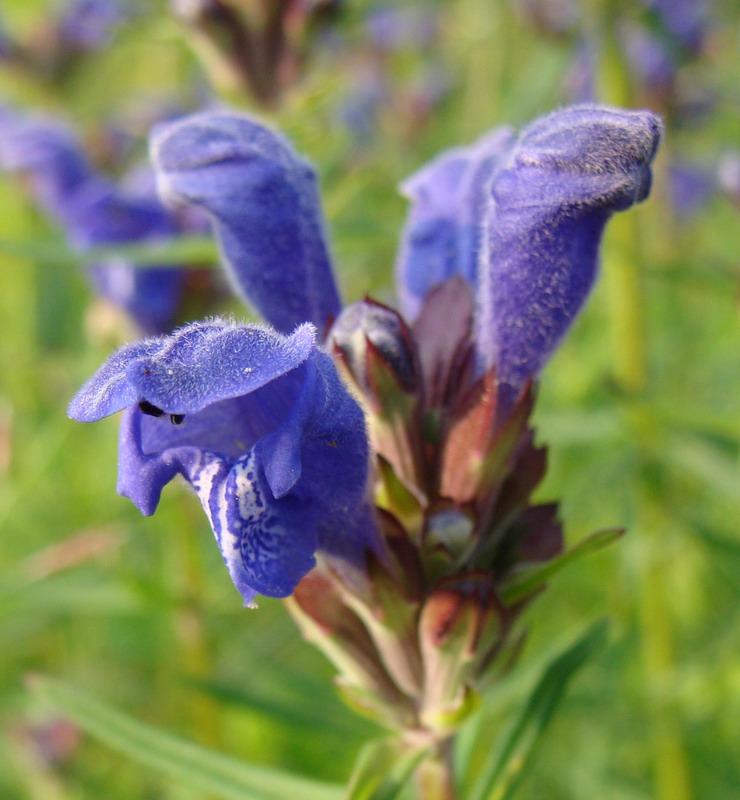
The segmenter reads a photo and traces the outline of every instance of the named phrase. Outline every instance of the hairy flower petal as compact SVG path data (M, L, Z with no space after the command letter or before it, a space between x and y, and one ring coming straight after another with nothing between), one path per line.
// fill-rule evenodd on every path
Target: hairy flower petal
M481 223L487 188L499 163L511 145L513 138L510 128L501 126L471 145L447 150L402 183L401 190L412 202L408 220L402 235L397 266L398 283L402 309L407 318L414 319L418 314L424 297L435 287L457 273L474 285L477 279L477 265L482 233Z
M155 512L163 487L179 473L195 488L208 517L232 579L248 604L256 592L278 597L286 596L314 564L317 548L353 567L363 566L366 550L377 548L374 521L365 497L369 454L363 411L343 385L330 358L315 348L315 329L307 322L288 337L261 326L247 326L215 320L190 325L173 334L120 348L80 392L70 405L70 416L88 422L125 407L119 442L119 493L130 498L146 516Z
M210 215L234 287L244 299L253 304L272 325L286 333L303 321L313 322L322 335L340 307L329 256L314 171L282 137L246 117L219 112L198 114L157 128L152 138L151 152L163 198L169 203L200 207Z
M647 197L651 182L650 166L663 131L659 119L648 111L631 111L587 105L567 108L537 120L525 130L491 185L492 203L487 207L486 233L481 258L476 327L477 344L484 369L495 367L498 380L517 388L539 373L580 309L594 281L599 243L604 226L612 212L625 209Z
M120 348L82 388L70 404L69 415L78 421L90 422L111 414L141 400L145 400L170 414L191 414L217 402L251 392L291 370L307 359L314 345L316 331L308 324L301 326L288 338L264 327L238 325L219 319L208 322L193 323L180 329L172 335L154 338Z

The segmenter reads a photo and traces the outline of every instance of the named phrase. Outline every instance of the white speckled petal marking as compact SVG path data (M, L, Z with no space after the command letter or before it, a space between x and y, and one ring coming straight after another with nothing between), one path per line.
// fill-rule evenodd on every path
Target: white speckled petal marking
M261 473L257 455L251 450L233 464L212 452L202 452L190 472L190 480L208 516L227 568L234 583L247 600L256 591L273 596L284 596L290 593L296 581L314 565L313 554L317 546L312 514L293 498L274 499Z

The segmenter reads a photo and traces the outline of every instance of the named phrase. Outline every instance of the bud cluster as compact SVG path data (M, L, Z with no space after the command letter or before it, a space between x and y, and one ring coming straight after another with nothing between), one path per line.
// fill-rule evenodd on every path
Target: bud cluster
M369 300L347 307L329 335L335 358L366 410L375 462L373 480L384 549L371 555L365 579L336 570L328 560L302 580L288 603L306 637L320 647L340 670L339 686L351 705L389 727L439 742L450 735L476 706L476 685L484 670L488 676L495 660L503 667L511 657L512 625L532 595L508 602L506 588L523 565L550 560L562 551L562 536L554 505L531 506L530 496L545 472L545 450L535 447L528 419L533 405L530 385L513 402L503 397L493 370L481 376L476 372L472 331L473 303L467 283L458 276L430 292L412 328L394 310Z

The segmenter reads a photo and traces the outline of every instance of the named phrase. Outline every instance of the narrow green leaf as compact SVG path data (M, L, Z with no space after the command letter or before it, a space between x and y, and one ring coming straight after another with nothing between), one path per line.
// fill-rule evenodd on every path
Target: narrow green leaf
M309 695L307 691L298 703L292 696L278 696L273 692L264 688L264 681L260 682L259 687L248 683L238 688L212 681L198 681L192 680L191 685L219 701L263 713L272 720L303 734L305 729L315 735L357 739L374 728L353 714L338 715L327 699L317 681L311 687L311 682L306 682L313 690ZM284 677L291 686L297 685L299 679L291 677L292 673L289 669ZM333 694L331 699L339 705L334 688L327 684L326 690L332 689Z
M536 566L523 568L512 575L503 585L501 591L501 596L505 604L512 605L531 595L550 578L566 566L579 558L594 552L606 546L624 534L624 529L618 528L610 528L594 532L554 559L544 564Z
M394 800L411 777L416 767L430 752L429 748L411 746L396 738L383 738L367 743L360 752L344 800Z
M112 258L122 258L136 266L144 267L159 264L175 264L179 267L184 266L218 266L218 251L214 240L209 237L195 237L189 236L168 240L162 240L158 242L119 244L91 249L86 254L91 261L102 261Z
M34 676L30 682L37 695L59 709L89 733L114 749L140 763L164 773L192 787L228 800L338 800L342 793L341 787L301 778L269 768L255 766L226 755L212 751L129 717L97 699L50 678Z
M491 756L470 796L470 800L510 800L520 783L527 773L527 767L537 744L551 720L573 676L589 660L602 649L606 642L608 624L604 619L593 625L572 645L555 658L545 670L518 717L512 724Z

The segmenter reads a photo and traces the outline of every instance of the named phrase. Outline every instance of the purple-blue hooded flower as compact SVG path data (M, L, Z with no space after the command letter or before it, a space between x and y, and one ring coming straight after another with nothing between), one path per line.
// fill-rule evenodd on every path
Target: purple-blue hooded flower
M663 131L659 118L647 111L628 111L606 107L587 105L569 107L541 118L525 129L490 185L490 199L484 222L484 244L481 253L476 320L476 343L485 369L495 367L498 380L519 389L528 379L536 377L575 318L591 288L596 274L598 247L604 226L613 212L626 209L647 197L651 183L650 167Z
M130 498L144 515L154 513L163 487L179 473L193 486L206 512L232 579L248 605L257 593L277 597L287 596L315 563L316 550L362 565L365 551L374 546L372 517L365 499L368 451L363 413L340 380L330 358L315 348L315 327L305 323L287 337L265 327L239 325L222 320L194 323L173 333L120 348L74 398L68 412L74 420L90 422L124 409L119 448L119 493Z
M508 129L497 129L471 147L448 150L405 182L401 188L413 199L408 222L405 228L398 263L399 292L405 314L414 319L429 290L453 275L462 274L476 294L476 345L482 370L495 368L498 381L519 390L530 378L536 378L581 307L595 279L598 245L605 224L612 212L625 209L648 196L651 179L650 166L663 130L657 117L646 111L628 111L593 105L579 105L557 111L534 122L516 140Z
M39 118L26 118L5 110L0 117L0 168L26 175L39 205L63 227L71 245L83 251L98 245L142 241L172 236L176 227L153 190L147 195L124 191L96 174L72 132L58 122ZM123 260L93 265L89 274L97 290L113 304L124 309L136 322L144 333L159 333L171 329L180 298L184 275L182 271L168 267L137 268Z
M460 274L474 286L476 282L482 231L480 221L483 217L487 185L515 139L510 128L501 126L470 146L453 148L444 152L401 184L401 192L413 201L402 236L397 266L397 276L402 310L407 318L413 319L417 316L424 298L430 290L454 275Z
M227 113L209 112L158 127L152 138L151 151L162 197L174 205L192 205L203 209L210 216L233 287L272 325L285 334L304 321L313 322L322 336L341 308L330 261L314 171L281 136L249 118Z

